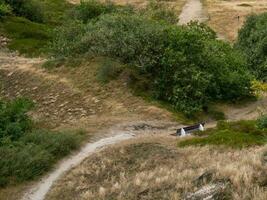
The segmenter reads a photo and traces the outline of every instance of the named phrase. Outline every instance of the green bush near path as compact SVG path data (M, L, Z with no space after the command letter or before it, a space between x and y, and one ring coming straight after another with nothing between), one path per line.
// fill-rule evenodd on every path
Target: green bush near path
M31 109L33 104L28 100L20 98L10 101L0 101L0 178L0 187L4 187L8 185L16 184L25 181L32 180L48 171L58 160L67 155L73 150L78 149L85 136L84 131L58 131L40 130L34 126L34 122L30 118L27 113Z

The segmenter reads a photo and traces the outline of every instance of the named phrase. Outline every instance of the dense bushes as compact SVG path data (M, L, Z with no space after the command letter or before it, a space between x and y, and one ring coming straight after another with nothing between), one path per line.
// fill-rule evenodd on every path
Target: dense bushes
M10 184L28 180L31 180L47 171L57 160L70 153L71 150L78 148L79 145L83 136L82 132L77 133L63 132L53 132L45 130L37 130L34 126L27 113L32 106L32 104L29 100L21 99L14 99L16 100L6 102L1 100L0 105L0 178L0 187Z
M89 21L98 17L103 14L115 12L120 12L118 11L124 7L121 7L117 6L111 2L108 2L104 4L96 0L88 0L86 1L81 1L80 5L77 6L72 10L71 15L74 19L80 20L84 22L85 23Z
M248 63L252 73L253 73L257 76L256 77L262 80L267 81L267 13L262 13L264 14L257 15L253 15L248 17L247 20L242 28L239 32L238 40L236 46L244 52L247 57Z
M6 3L12 7L14 13L17 15L25 17L33 21L39 22L43 22L44 20L44 13L43 8L44 6L41 1L35 0L4 0Z
M202 24L193 23L187 26L179 26L161 21L154 20L144 15L135 14L113 13L99 16L97 20L91 21L85 24L74 22L65 26L58 30L54 41L52 47L55 56L74 56L86 54L91 54L119 58L122 62L127 63L135 69L141 76L146 77L147 81L146 88L155 98L169 102L177 109L189 115L202 110L203 106L207 105L209 101L220 100L233 100L250 95L250 83L251 77L248 72L244 58L239 52L235 50L228 44L224 42L216 40L214 32L206 26Z

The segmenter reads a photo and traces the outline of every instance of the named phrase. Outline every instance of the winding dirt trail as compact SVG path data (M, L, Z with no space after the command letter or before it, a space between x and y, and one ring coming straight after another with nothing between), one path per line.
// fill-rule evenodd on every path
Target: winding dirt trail
M117 133L117 135L110 137L104 138L98 141L93 143L89 143L84 146L78 154L74 155L68 159L62 161L60 165L51 173L46 177L43 178L39 183L39 184L34 187L29 191L28 191L22 199L25 200L43 200L55 181L59 179L63 174L72 168L78 165L87 157L91 154L93 153L100 148L106 147L109 145L121 142L122 141L129 139L133 137L133 134L127 133Z
M185 4L179 17L179 24L182 25L189 23L190 21L194 21L205 22L208 18L205 12L204 11L203 6L201 0L188 0L186 4Z
M85 72L80 70L84 70L89 71L90 75L95 73L91 71L94 64L90 63L90 68L77 68L73 71L69 72L70 78L67 73L57 72L50 72L40 67L45 60L37 58L25 58L10 52L0 50L0 79L2 83L1 96L10 99L20 96L28 97L36 103L36 109L31 114L34 119L42 122L46 126L56 129L74 129L81 128L91 135L90 140L82 148L79 152L75 152L72 156L63 160L56 165L54 170L49 173L38 182L28 188L24 195L21 196L23 200L43 200L55 182L65 173L73 167L77 166L88 156L99 149L134 137L135 134L153 134L161 132L167 135L175 130L178 124L172 121L168 112L146 103L141 99L133 96L122 88L111 85L112 89L104 90L103 95L99 94L99 88L89 81L90 90L84 90L78 86L73 81L77 75L79 84L82 80L80 74ZM16 196L11 199L17 199L20 197ZM83 78L88 82L87 76ZM107 92L111 94L107 97Z
M123 119L135 123L141 117L146 120L147 115L143 115L136 111L135 115L131 114L133 109L124 108L125 112L121 115L122 106L118 107L119 114L114 116L110 115L111 111L104 108L110 105L98 101L92 94L85 93L74 87L66 78L56 75L50 74L39 68L33 67L34 64L39 65L43 61L39 59L30 59L14 56L4 53L0 55L0 77L4 78L6 85L4 88L6 96L11 97L22 94L30 94L37 103L42 105L36 112L44 114L39 118L49 118L53 121L58 121L60 126L62 121L66 124L71 124L75 126L82 123L86 126L97 123L103 119L104 123L109 120L109 124L114 124ZM78 165L91 154L100 149L119 142L133 138L135 134L135 131L111 129L99 137L96 142L89 141L79 152L61 161L54 171L47 175L42 180L27 191L22 198L24 200L43 200L55 182L59 180L64 174L72 168ZM186 24L194 19L204 23L207 18L200 0L188 0L184 7L180 16L180 20L179 24ZM168 124L160 130L167 135L169 131L173 131L177 124ZM234 117L242 118L242 114L247 115L249 111L243 112L238 110L239 115ZM139 110L146 110L146 106L141 105ZM164 116L157 110L157 115L161 117ZM164 124L164 120L156 122L158 124ZM48 94L46 98L43 94L44 90ZM104 107L103 111L99 111L99 107ZM110 102L111 99L107 99L106 102ZM137 107L134 103L131 107ZM152 133L151 129L147 132ZM165 122L169 120L166 117ZM50 113L48 117L46 113ZM103 117L102 113L106 115ZM232 117L227 115L230 119ZM249 109L253 112L256 111ZM254 107L249 107L253 109ZM107 117L107 112L109 116Z

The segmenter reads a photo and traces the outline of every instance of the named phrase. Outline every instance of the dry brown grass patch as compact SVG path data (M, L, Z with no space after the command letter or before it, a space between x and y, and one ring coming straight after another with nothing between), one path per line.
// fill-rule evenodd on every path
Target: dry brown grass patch
M204 0L205 4L209 17L208 25L209 25L217 32L219 36L224 38L230 41L234 41L237 37L238 31L242 26L247 16L253 13L261 13L267 11L267 0L230 0L226 1L220 0ZM239 15L239 20L237 19Z
M177 149L173 143L168 143L169 138L164 142L163 137L151 139L150 137L130 141L118 146L111 147L96 154L91 156L78 167L74 169L61 180L57 183L48 196L46 200L64 199L97 199L181 199L188 192L193 192L196 188L193 181L204 172L208 170L214 170L215 172L213 179L230 179L233 192L232 197L237 200L252 199L264 199L267 194L266 188L260 186L264 178L267 178L266 171L266 167L262 161L262 154L266 151L266 147L253 148L244 150L214 149L207 147L193 147Z

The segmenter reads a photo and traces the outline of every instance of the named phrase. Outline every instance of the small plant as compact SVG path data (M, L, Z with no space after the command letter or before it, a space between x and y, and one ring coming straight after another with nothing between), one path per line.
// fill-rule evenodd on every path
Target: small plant
M97 75L97 80L102 83L107 83L112 80L116 79L122 71L121 65L120 67L119 64L115 62L109 61L104 61L103 63L98 70Z
M100 16L100 15L117 11L118 7L113 4L114 3L108 2L104 4L99 2L95 0L90 0L86 1L82 0L80 4L74 9L72 13L76 19L83 21L85 23Z
M33 106L32 102L26 99L20 98L18 98L13 101L3 102L5 101L0 101L0 140L4 137L8 137L12 140L17 140L25 134L25 132L30 131L32 127L32 122L27 113Z
M262 116L258 118L256 124L259 129L266 129L267 127L267 115L262 115Z
M12 14L12 9L9 5L5 3L0 0L0 17L6 16Z

